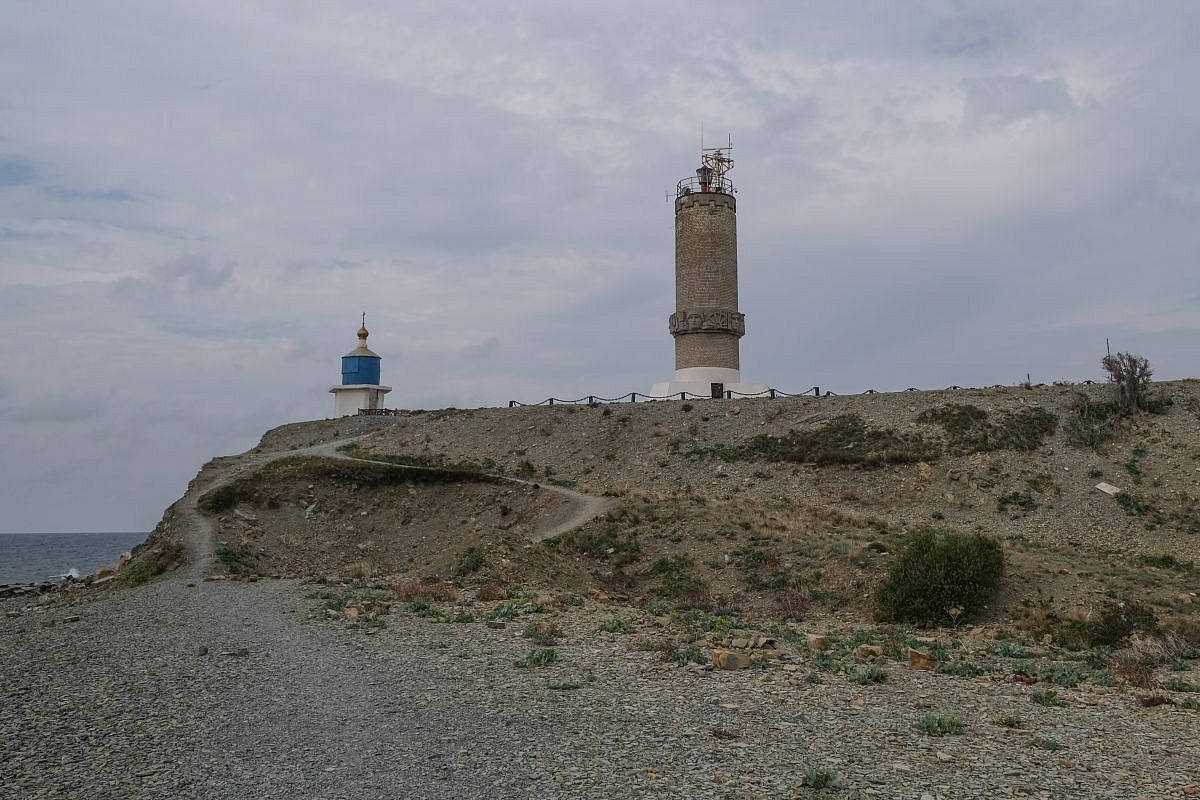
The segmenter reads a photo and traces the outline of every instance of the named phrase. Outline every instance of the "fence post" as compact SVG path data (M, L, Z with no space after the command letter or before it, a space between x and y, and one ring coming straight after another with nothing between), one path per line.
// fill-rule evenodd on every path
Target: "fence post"
M554 398L552 397L548 399L548 405L553 407L554 403Z

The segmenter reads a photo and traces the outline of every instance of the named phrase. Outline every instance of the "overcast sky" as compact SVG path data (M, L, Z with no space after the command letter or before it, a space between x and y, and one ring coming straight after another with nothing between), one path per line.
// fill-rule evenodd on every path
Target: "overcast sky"
M696 167L701 121L713 141L732 134L738 187L743 379L791 390L932 387L1097 378L1104 344L1147 355L1161 378L1200 375L1200 102L1200 3L712 2L408 2L0 0L0 531L149 529L208 457L245 450L273 425L328 416L340 363L365 310L393 405L423 409L645 391L674 372L667 317L673 309L673 212L663 193Z

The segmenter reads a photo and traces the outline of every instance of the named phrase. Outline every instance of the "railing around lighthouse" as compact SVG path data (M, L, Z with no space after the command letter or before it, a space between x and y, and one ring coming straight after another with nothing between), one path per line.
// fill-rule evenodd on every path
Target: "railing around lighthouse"
M715 193L734 194L736 190L730 180L723 176L719 177L713 176L708 182L701 182L698 177L691 177L680 180L677 184L677 198L696 193Z

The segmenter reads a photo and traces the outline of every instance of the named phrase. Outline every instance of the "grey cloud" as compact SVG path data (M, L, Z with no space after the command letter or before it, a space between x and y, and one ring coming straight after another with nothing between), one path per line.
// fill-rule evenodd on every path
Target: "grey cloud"
M962 84L965 94L963 125L969 128L983 128L1003 125L1036 116L1052 116L1067 113L1077 108L1062 77L1043 79L1026 76L995 75L964 80Z

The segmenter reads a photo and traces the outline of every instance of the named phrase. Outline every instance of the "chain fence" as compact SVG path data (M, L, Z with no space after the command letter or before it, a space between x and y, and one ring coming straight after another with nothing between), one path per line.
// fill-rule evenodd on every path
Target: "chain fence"
M515 400L508 401L508 408L571 405L597 406L603 404L635 403L639 402L673 400L746 399L770 399L804 397L831 397L881 394L889 391L870 388L857 393L842 394L827 390L822 392L819 386L813 386L810 390L794 393L774 388L769 388L756 393L744 393L726 389L721 398L683 391L662 396L633 392L612 398L594 395L571 399L551 397L539 402L527 403ZM395 416L410 413L404 409L358 409L359 416ZM1095 385L1095 380L1086 380L1078 382L1057 381L1053 384L1019 384L1017 388L1043 388L1049 385L1060 386ZM977 391L985 389L1015 388L999 384L980 387L948 386L940 391ZM899 392L935 391L916 387L909 387Z

